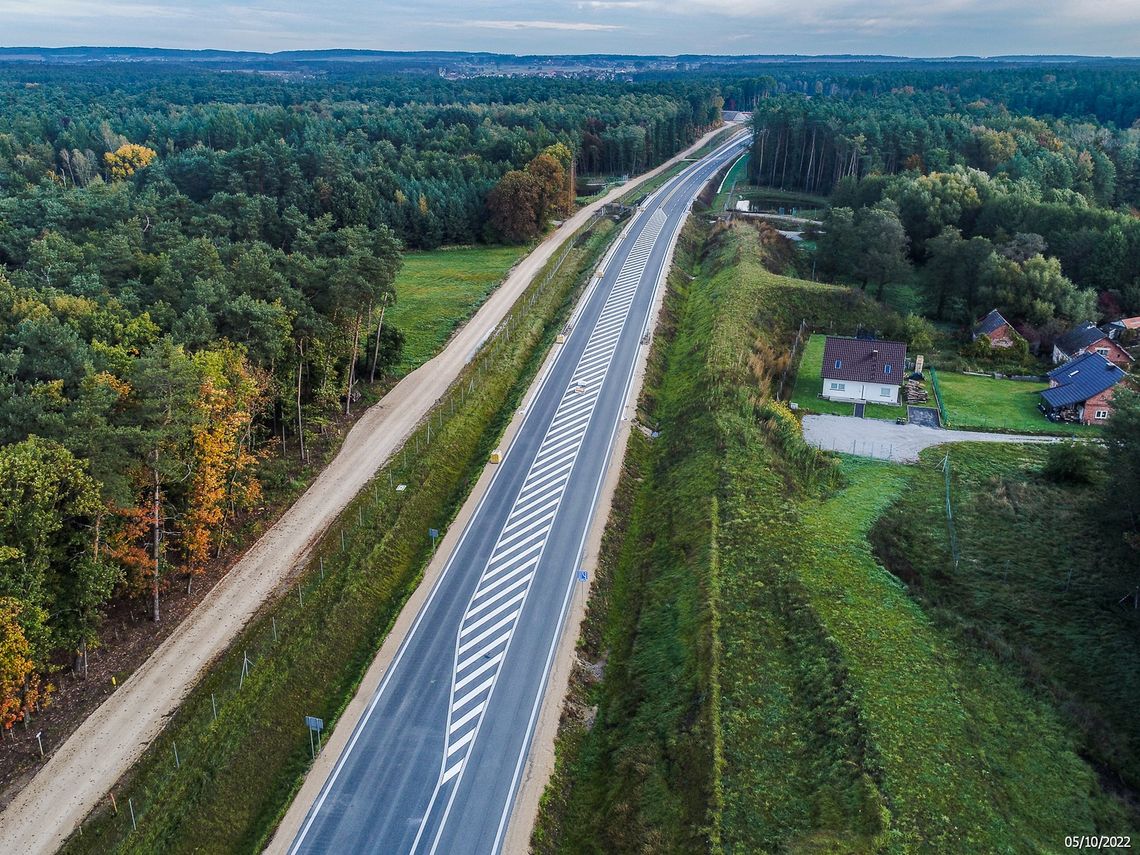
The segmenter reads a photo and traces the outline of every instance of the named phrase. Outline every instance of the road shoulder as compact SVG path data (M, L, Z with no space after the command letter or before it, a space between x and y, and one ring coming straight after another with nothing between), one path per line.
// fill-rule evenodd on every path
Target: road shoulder
M494 466L487 466L445 535L436 554L425 570L423 580L407 602L368 670L355 695L346 707L322 752L310 769L265 850L270 855L282 855L286 852L372 700L382 680L436 584L463 532L487 490L494 473ZM572 664L574 641L588 594L584 585L575 594L567 624L574 627L573 635L565 629L549 686L562 686L554 703L553 728L548 739L543 739L551 692L548 688L533 746L546 744L551 760L558 716ZM629 425L629 420L623 422L615 440L615 454L608 469L602 499L607 511L595 517L587 547L587 568L595 558L624 453ZM604 205L668 169L705 145L724 129L719 127L661 166L610 192L607 196L575 214L559 231L574 223L572 230L561 237L555 246L560 246L586 219L578 220L583 213ZM548 373L560 350L556 344L550 349L505 432L501 445L507 448L520 427L536 391ZM524 792L530 793L529 782L540 778L526 832L527 839L537 808L537 800L553 767L551 762L543 775L532 769L534 750L532 746L517 806ZM634 387L639 390L648 348L643 348L638 358ZM659 292L653 311L655 318L662 298ZM628 400L625 413L633 418ZM569 658L564 654L568 636Z

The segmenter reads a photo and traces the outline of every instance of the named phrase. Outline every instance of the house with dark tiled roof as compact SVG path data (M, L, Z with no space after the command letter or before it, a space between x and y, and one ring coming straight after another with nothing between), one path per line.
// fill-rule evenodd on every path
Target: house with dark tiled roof
M991 346L997 348L1009 348L1014 346L1018 335L1012 326L1001 314L997 309L993 309L975 326L972 332L972 339L976 340L983 336L989 339Z
M898 404L900 387L903 383L906 360L906 344L901 342L827 336L825 343L822 371L822 397L832 400L858 402L859 401Z
M1098 352L1089 352L1076 357L1052 370L1048 374L1050 388L1041 391L1041 409L1050 420L1086 424L1102 424L1110 418L1112 411L1111 401L1114 391L1127 376L1123 369L1111 362Z
M1126 366L1132 362L1132 356L1105 332L1099 328L1090 320L1064 334L1054 342L1053 355L1053 364L1060 364L1085 353L1097 353L1118 366Z

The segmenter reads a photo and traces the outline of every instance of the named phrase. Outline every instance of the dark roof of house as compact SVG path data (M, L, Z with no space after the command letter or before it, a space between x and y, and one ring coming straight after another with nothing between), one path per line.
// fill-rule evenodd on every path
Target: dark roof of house
M974 330L975 336L982 335L987 335L1009 324L997 309L993 309L975 326Z
M1099 354L1094 352L1082 355L1050 371L1048 377L1059 385L1042 391L1041 394L1046 403L1053 408L1068 406L1085 401L1113 386L1125 377L1125 372Z
M1104 332L1097 327L1092 321L1087 321L1057 339L1055 344L1061 352L1070 355L1076 354L1081 350L1106 337Z
M827 336L825 344L823 362L823 376L829 379L884 383L888 385L902 385L906 354L906 344L901 342Z

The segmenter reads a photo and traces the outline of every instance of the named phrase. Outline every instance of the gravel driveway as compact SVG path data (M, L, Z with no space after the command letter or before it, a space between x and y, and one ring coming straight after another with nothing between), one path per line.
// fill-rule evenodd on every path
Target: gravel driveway
M1059 441L1055 437L947 430L912 424L899 425L888 421L829 415L808 415L803 418L804 437L808 444L818 448L901 462L915 462L923 449L940 444L969 441L1035 443Z

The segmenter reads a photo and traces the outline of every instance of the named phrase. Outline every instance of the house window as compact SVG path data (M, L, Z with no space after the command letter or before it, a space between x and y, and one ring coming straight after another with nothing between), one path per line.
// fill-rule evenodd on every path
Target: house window
M830 389L836 391L841 391L845 390L845 383L831 382L830 385Z
M1108 357L1110 350L1106 347L1099 347L1095 349L1096 353L1106 358Z
M1106 420L1109 416L1109 412L1106 410L1096 410L1094 416L1095 420Z
M842 366L842 360L838 359L836 359L834 363L834 367L839 370Z
M883 386L880 393L881 397L890 398L892 393L891 387Z
M891 373L892 366L890 364L886 364L885 366L884 364L884 373L888 375Z

